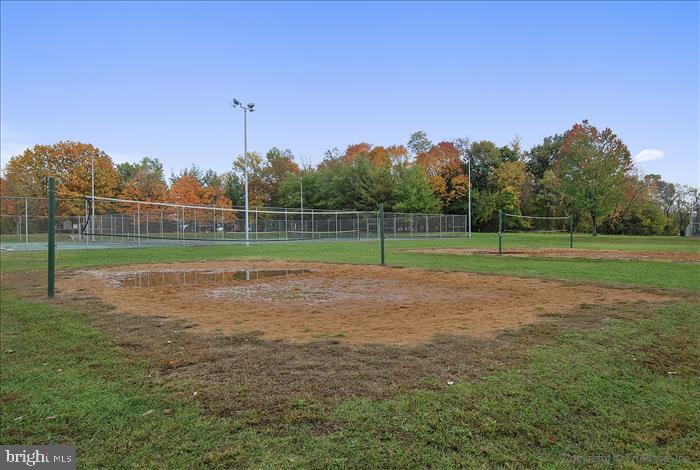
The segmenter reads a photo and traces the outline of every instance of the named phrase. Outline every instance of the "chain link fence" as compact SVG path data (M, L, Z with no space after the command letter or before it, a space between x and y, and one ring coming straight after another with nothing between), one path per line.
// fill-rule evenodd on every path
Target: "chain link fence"
M57 245L61 248L106 248L110 247L176 245L188 246L202 244L246 242L245 209L208 206L201 206L107 198L94 198L86 197L58 199L56 223ZM323 241L352 241L375 240L379 237L379 211L343 211L283 208L251 208L248 212L248 242ZM48 200L44 198L3 196L0 200L0 250L46 250L48 235ZM417 239L454 238L467 236L467 215L400 213L386 212L384 216L385 239Z

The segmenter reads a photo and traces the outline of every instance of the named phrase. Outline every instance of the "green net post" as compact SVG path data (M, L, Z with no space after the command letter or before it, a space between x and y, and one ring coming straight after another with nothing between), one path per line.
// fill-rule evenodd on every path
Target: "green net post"
M573 248L573 216L570 215L569 218L569 222L570 240L570 248Z
M499 210L499 219L498 217L499 223L498 235L499 249L499 255L502 255L502 240L503 220L503 214L502 210Z
M55 289L55 251L56 247L55 242L55 213L56 209L55 188L55 179L50 176L48 183L48 297L54 297Z
M382 266L385 265L385 256L384 243L385 239L384 234L384 204L380 202L379 211L379 218L380 252L380 263Z

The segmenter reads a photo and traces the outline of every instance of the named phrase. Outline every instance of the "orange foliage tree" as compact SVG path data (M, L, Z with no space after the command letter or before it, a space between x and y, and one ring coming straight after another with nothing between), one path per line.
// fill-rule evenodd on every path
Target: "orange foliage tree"
M403 145L386 147L382 146L373 146L369 143L363 142L364 143L353 144L348 146L345 152L339 159L343 164L352 164L356 157L362 155L366 155L374 167L378 168L390 168L394 165L402 165L407 163L408 151Z
M461 160L459 150L450 142L441 142L436 145L432 146L428 152L419 153L416 157L416 163L424 169L430 180L434 192L440 199L444 206L464 196L468 189L468 179Z
M95 172L95 194L99 196L112 197L116 195L119 187L119 176L110 157L105 153L93 145L78 142L64 141L54 145L37 145L30 149L26 149L22 154L12 157L5 168L5 181L7 194L21 196L47 197L48 179L51 175L56 178L58 199L63 199L58 207L63 213L80 214L84 209L80 197L91 194L91 163L94 158ZM69 202L68 198L75 198Z
M341 162L347 164L351 164L355 158L359 155L364 154L368 154L373 145L364 142L363 143L353 144L348 146L344 154L341 158Z
M164 201L167 195L167 187L163 175L162 165L158 159L144 157L141 162L135 163L125 163L121 164L117 167L120 172L122 179L122 189L120 197L125 199L136 200L151 202Z
M190 175L185 175L178 178L172 185L169 191L169 200L177 204L190 205L206 205L208 197L206 190L194 176Z

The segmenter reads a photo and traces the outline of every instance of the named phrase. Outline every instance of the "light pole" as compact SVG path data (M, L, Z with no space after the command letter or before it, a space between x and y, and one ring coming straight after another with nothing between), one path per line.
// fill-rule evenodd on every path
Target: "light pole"
M245 190L245 235L246 245L249 244L249 172L247 149L247 112L254 112L254 103L249 103L244 106L241 102L234 98L231 103L232 108L241 108L244 112L244 158Z
M303 219L304 214L303 209L304 211L303 200L303 175L300 175L300 197L301 219L301 225L302 239L304 236L304 217Z

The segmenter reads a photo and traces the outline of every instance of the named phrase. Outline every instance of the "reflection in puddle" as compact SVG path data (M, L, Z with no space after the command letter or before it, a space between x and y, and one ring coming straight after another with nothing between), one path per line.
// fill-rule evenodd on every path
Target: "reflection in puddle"
M294 275L299 275L312 272L311 270L298 269L280 270L269 270L248 269L244 270L215 271L207 270L167 271L160 271L125 273L117 278L118 287L135 287L142 288L188 286L210 284L224 284L239 281L253 281L270 277L284 277Z

